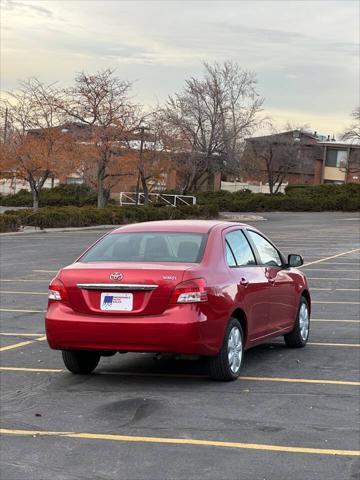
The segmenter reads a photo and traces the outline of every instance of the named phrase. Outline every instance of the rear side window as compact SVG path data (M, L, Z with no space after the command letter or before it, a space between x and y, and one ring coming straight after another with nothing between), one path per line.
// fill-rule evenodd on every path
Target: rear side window
M236 267L237 265L234 255L227 241L226 244L226 259L228 266L232 267Z
M79 260L83 262L169 262L199 263L202 258L206 242L207 236L203 234L187 233L147 232L136 232L132 233L122 233L112 234L103 238Z
M256 261L254 255L247 239L244 234L241 230L236 230L227 234L226 237L227 248L226 255L227 261L229 266L240 266L255 265ZM236 261L236 265L234 265L234 257ZM229 254L232 253L232 255Z

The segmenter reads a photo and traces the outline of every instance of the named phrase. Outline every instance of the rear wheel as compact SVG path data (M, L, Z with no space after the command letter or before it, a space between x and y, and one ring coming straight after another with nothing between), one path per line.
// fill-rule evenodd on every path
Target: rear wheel
M90 374L96 368L98 364L100 359L100 354L97 352L87 351L64 350L62 353L63 360L66 367L70 372L77 374Z
M309 336L310 326L310 318L309 307L308 302L305 297L301 297L296 320L295 325L293 330L284 336L284 339L287 346L291 348L301 348L305 346L307 342Z
M105 357L109 357L113 356L118 352L116 351L103 351L99 352L100 356Z
M229 322L224 338L223 344L221 349L217 356L210 358L210 374L213 379L224 381L230 381L235 380L239 377L243 359L243 332L240 324L237 319L232 317Z

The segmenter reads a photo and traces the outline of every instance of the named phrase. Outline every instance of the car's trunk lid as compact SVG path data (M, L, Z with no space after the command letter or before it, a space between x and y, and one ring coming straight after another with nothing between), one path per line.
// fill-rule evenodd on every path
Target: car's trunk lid
M170 297L175 286L182 281L185 271L193 267L193 264L164 263L160 264L151 263L119 262L112 262L110 267L109 262L96 262L86 263L78 262L61 270L60 278L67 291L69 304L73 310L86 314L99 314L123 316L142 315L152 315L161 314L169 304Z

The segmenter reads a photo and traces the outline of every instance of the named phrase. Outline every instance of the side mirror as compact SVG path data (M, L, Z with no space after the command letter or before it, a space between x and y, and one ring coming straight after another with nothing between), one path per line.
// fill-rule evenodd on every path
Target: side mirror
M297 254L291 254L289 255L288 256L288 262L287 262L289 267L300 267L304 262L302 256Z

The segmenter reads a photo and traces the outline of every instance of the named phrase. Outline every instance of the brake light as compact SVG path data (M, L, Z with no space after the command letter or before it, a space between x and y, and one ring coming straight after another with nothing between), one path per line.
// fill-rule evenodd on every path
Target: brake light
M206 302L208 299L206 288L206 282L204 278L199 278L186 281L181 283L176 286L171 298L171 303L193 303Z
M67 292L64 285L59 279L55 278L51 281L51 282L49 286L48 297L49 300L62 301L68 300L67 299Z

